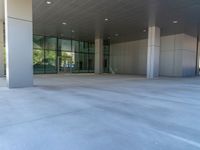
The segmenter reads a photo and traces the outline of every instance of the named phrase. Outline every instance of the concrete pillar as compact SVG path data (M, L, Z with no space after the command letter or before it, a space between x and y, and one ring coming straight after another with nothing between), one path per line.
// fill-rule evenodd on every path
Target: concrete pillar
M3 30L3 20L0 20L0 77L3 77L4 75L4 44L3 35L4 37Z
M33 85L33 73L32 46L32 35L33 37L32 30L32 0L5 0L5 20L6 42L6 52L7 68L6 66L7 72L7 83L9 88L25 87L29 87Z
M95 74L99 74L103 73L103 40L102 36L96 36L95 41Z
M152 79L158 77L159 75L159 65L160 49L160 28L155 26L151 26L150 28L149 26L148 35L148 43L147 60L147 77L148 79Z

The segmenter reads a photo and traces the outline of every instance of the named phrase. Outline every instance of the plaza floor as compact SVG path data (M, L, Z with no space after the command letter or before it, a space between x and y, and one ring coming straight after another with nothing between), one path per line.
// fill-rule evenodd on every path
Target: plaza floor
M34 87L30 88L8 89L5 85L5 78L0 78L0 150L200 150L200 77L190 78L161 78L153 80L148 80L144 77L127 75L103 75L83 74L67 75L63 74L61 75L40 75L34 76Z

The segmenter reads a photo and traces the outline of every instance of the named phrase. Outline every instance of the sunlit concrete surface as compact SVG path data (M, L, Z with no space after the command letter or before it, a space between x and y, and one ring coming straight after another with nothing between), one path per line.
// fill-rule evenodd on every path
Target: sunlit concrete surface
M154 80L146 80L145 78L136 76L108 75L97 76L93 75L80 75L43 75L35 76L35 88L9 89L5 87L5 79L0 78L0 150L200 150L200 78L161 78Z

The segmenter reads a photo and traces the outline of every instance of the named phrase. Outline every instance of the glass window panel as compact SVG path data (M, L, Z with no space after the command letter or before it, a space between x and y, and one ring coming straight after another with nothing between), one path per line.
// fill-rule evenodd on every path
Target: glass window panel
M33 48L36 49L43 49L44 47L44 37L42 36L38 36L34 35L33 38Z
M105 73L109 73L109 55L104 55L104 71Z
M89 43L88 42L84 42L84 52L87 53L88 53L89 49Z
M72 42L72 52L79 52L79 42L74 40Z
M88 72L94 72L94 68L95 56L94 54L88 54Z
M84 52L84 42L80 41L80 47L79 51L82 52Z
M33 63L34 73L39 74L45 73L44 72L44 51L42 50L34 50L33 53Z
M109 45L104 45L104 54L109 54Z
M75 53L74 55L75 65L73 71L73 73L75 73L79 72L79 53Z
M90 42L89 45L89 53L95 53L95 44Z
M88 54L80 53L79 56L79 71L82 72L88 72Z
M61 62L60 66L61 64L60 70L63 72L72 72L74 70L75 64L75 58L74 53L70 52L61 52Z
M56 73L57 72L56 61L56 51L46 50L45 53L45 61L44 59L45 67L45 72L48 73Z
M74 72L88 72L88 54L82 53L75 53L75 65L73 71Z
M67 40L59 39L59 44L60 50L65 51L71 51L71 40Z
M57 48L57 38L47 37L45 37L45 49L48 50L56 50Z

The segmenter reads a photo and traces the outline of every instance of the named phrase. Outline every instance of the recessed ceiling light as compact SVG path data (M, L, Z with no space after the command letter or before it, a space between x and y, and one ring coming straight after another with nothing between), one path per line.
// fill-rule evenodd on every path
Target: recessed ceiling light
M53 3L50 1L46 1L47 6L48 5L51 5Z
M115 37L118 37L120 35L117 33L113 35L117 36Z
M179 22L176 20L174 20L173 23L176 24Z
M106 21L109 21L109 19L107 18L103 19Z
M70 32L74 33L76 31L73 30Z
M61 24L65 25L68 23L64 22Z

